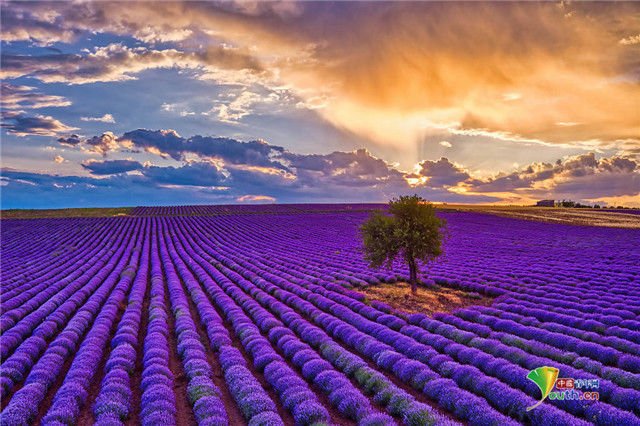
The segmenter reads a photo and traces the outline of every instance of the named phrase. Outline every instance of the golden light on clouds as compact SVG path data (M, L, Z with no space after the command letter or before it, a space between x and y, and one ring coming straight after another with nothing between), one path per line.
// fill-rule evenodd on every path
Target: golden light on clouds
M227 11L232 17L229 33L219 32L232 43L245 43L261 57L264 67L310 104L322 99L316 111L333 124L369 138L375 142L404 149L415 147L416 140L431 129L481 129L487 134L512 135L514 140L539 140L543 142L581 145L584 141L600 141L604 144L623 139L637 139L640 134L640 120L637 31L639 6L635 4L617 4L609 8L599 4L507 3L385 3L373 8L368 5L304 5L287 17L267 13L262 20Z
M377 194L411 190L433 196L483 201L530 202L539 197L581 197L584 201L604 194L626 200L640 190L640 2L614 3L577 2L194 2L145 3L77 2L15 2L3 7L3 80L3 127L13 138L50 137L83 155L119 156L128 151L156 164L131 171L144 177L180 179L194 187L219 183L201 178L208 173L251 189L237 201L269 201L272 196L252 188L275 190L289 197L321 193L315 186L334 187L375 189ZM109 105L92 112L97 98ZM76 163L72 160L53 160L71 167ZM118 166L105 158L103 168ZM29 87L17 79L33 80ZM168 167L163 172L155 160Z
M296 106L311 109L335 126L369 139L371 143L394 147L400 152L413 151L418 140L430 132L480 130L486 135L508 135L515 142L526 140L580 146L585 140L607 145L623 139L640 145L640 3L433 2L329 3L316 2L160 3L152 8L143 2L131 3L126 11L113 3L78 4L65 18L66 25L127 34L149 42L172 40L192 54L171 50L157 50L136 59L135 65L161 67L174 62L201 72L200 77L228 85L262 85L270 90L289 90L301 99ZM114 64L108 71L119 78L129 76ZM21 37L8 29L3 36L8 40ZM56 36L64 40L70 35L63 31ZM131 59L137 53L121 48Z
M318 49L318 55L328 61L305 73L316 76L315 85L322 86L321 82L335 82L339 92L321 112L331 122L382 143L413 147L417 138L430 129L481 129L488 133L510 134L515 139L533 139L550 143L579 144L584 141L612 141L640 136L640 84L632 55L640 53L630 42L618 43L618 34L633 31L625 26L637 21L638 6L625 5L594 17L590 10L591 5L580 5L570 12L556 4L527 4L496 3L492 4L393 4L370 13L362 8L360 20L352 25L348 36L340 32ZM555 123L572 123L566 127Z

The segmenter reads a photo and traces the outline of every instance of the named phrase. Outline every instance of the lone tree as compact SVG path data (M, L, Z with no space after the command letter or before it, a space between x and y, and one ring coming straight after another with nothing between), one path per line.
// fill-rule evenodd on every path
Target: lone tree
M375 211L368 220L360 228L363 239L365 252L365 259L369 262L371 267L378 268L383 266L390 269L394 260L400 255L409 265L411 290L413 294L417 294L418 276L419 268L417 262L421 261L426 263L434 259L442 253L443 229L446 221L437 217L433 205L417 195L411 196L402 196L389 202L389 212L391 216Z

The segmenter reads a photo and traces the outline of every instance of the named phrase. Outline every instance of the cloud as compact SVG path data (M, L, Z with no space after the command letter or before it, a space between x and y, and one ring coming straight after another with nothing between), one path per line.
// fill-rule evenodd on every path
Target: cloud
M105 156L110 152L114 151L118 151L123 145L119 143L115 135L111 132L106 132L99 136L94 136L90 138L85 140L84 143L89 146L90 151L98 153Z
M446 148L451 148L452 146L452 144L450 142L446 141L443 141L439 142L439 144L440 145Z
M47 95L37 90L33 87L20 85L13 85L2 81L0 91L1 95L0 104L2 109L9 110L36 109L52 107L63 107L71 105L71 101L62 96L52 95Z
M619 40L620 45L633 45L640 44L640 34L632 36L630 36Z
M0 88L0 103L2 118L1 126L10 133L22 137L31 135L44 136L52 136L71 131L76 129L50 116L41 114L31 115L25 111L44 108L70 106L71 102L62 96L44 94L33 87L21 85L13 85L2 81Z
M259 72L260 68L256 61L245 53L237 49L221 47L211 47L195 52L186 52L174 49L157 50L145 47L130 48L121 44L112 44L102 47L96 47L93 52L78 54L19 55L3 53L0 57L0 78L9 79L27 76L49 83L82 84L134 80L136 74L149 69L170 68L189 69L215 72L217 68L236 70L246 69L252 72Z
M324 155L313 154L309 155L303 155L288 153L284 156L292 168L294 168L299 179L303 185L312 186L318 185L356 187L381 187L397 185L406 186L402 173L391 166L383 160L375 157L365 149L359 149L352 152L335 152Z
M47 13L47 9L33 5L29 7L23 7L18 4L12 4L4 3L1 17L1 24L2 40L9 42L14 41L35 41L36 43L44 45L59 41L70 42L78 34L78 30L63 28L64 22L64 18L63 14L59 14Z
M149 26L138 31L134 35L134 37L144 42L153 44L157 43L178 42L189 38L193 33L193 31L188 29L175 29L167 31L160 31L157 29Z
M58 139L62 143L104 154L141 149L184 162L181 166L164 167L149 165L143 166L134 160L89 161L81 165L95 175L109 175L135 170L139 178L151 185L160 185L175 189L181 186L204 188L215 188L242 197L246 195L257 195L271 197L277 200L299 200L303 197L318 197L324 201L346 199L354 194L354 188L363 201L369 198L380 199L409 191L417 191L429 197L443 197L450 200L462 198L458 195L450 192L440 184L436 186L426 184L413 188L408 184L405 173L364 149L347 152L338 151L327 154L297 154L262 140L244 142L229 138L219 138L196 135L188 138L183 137L173 130L156 130L138 129L117 137L109 132L99 136L83 139L76 135ZM487 196L480 199L493 199Z
M242 195L244 196L237 197L235 201L243 203L245 202L254 203L273 203L277 200L273 197L264 195Z
M33 135L40 136L56 136L62 133L67 133L77 129L69 126L50 116L42 115L29 116L21 111L16 112L5 110L2 113L2 120L1 127L6 129L10 133L22 137Z
M78 142L79 138L60 139L60 143L88 145L95 151L105 155L110 152L117 152L123 147L141 149L154 154L180 161L185 160L194 155L201 160L215 160L229 171L232 179L241 181L245 184L260 185L268 183L276 185L292 186L291 177L295 177L295 185L303 186L320 184L356 186L381 185L392 183L405 184L403 173L389 166L384 160L374 157L365 149L349 152L335 152L324 155L304 155L292 153L279 146L270 144L262 140L243 142L231 138L213 137L197 135L187 138L183 137L174 130L159 130L137 129L116 138L111 132Z
M158 155L170 156L178 161L183 158L183 147L186 141L176 131L171 129L165 130L156 130L138 129L124 134L120 139L125 140L138 147Z
M233 203L237 195L229 195L222 192L188 186L179 186L175 188L155 184L145 177L128 174L119 174L101 178L73 176L63 176L15 171L3 168L2 173L3 188L0 193L3 208L52 208L122 206L185 204L208 204Z
M504 193L509 192L522 197L539 197L585 199L593 199L605 197L618 197L634 195L640 191L640 163L634 159L615 156L598 159L593 152L585 154L566 158L555 163L535 163L514 172L503 174L484 180L472 179L467 182L467 189L475 193Z
M640 163L630 158L616 157L612 157L610 158L603 158L598 162L597 166L600 170L615 173L621 172L624 173L629 173L633 172L637 170L640 171Z
M426 178L426 184L431 187L448 187L455 186L459 183L463 182L470 178L470 174L459 166L451 163L447 158L443 157L436 161L431 161L427 160L419 163L419 168L418 175Z
M117 193L129 185L134 193L144 186L150 188L150 200L166 199L159 191L163 189L181 195L198 193L207 200L223 199L227 202L264 201L254 197L269 197L278 202L298 202L312 200L319 202L344 201L383 201L399 194L416 193L434 201L461 202L528 202L540 198L570 198L578 200L608 199L631 196L640 192L640 162L632 156L624 155L601 156L593 153L565 157L555 162L530 164L517 170L486 177L478 176L446 157L419 162L411 173L374 155L365 148L348 152L337 151L326 154L300 154L262 140L242 141L230 138L195 135L185 138L174 130L137 129L118 136L110 132L87 138L74 134L57 138L61 144L104 156L145 151L165 157L167 162L181 162L170 166L143 164L133 159L91 160L83 162L81 166L95 176L100 176L100 182L49 179L57 184L53 188L62 190L57 186L77 188L85 184L100 186L103 194L108 188ZM17 184L9 182L8 187L15 188Z
M162 2L152 6L144 2L129 2L126 10L122 9L119 2L104 2L71 4L67 3L56 4L16 2L10 3L3 10L1 30L3 41L30 41L43 45L59 42L72 42L83 34L101 32L132 36L141 41L153 43L162 42L177 42L205 35L212 37L220 37L232 32L237 34L241 29L238 17L255 18L267 13L276 19L295 17L299 14L300 6L292 3L279 1L266 3L256 2L205 4L177 2Z
M161 167L155 166L145 167L142 171L143 175L156 183L182 186L215 187L221 186L225 183L226 177L224 173L213 164L209 162L198 162L184 165L180 167Z
M57 155L54 157L54 161L56 164L60 164L66 161L63 156Z
M140 162L131 160L111 160L103 161L89 160L82 163L82 167L94 175L109 175L128 172L131 171L143 169L143 165Z
M271 10L249 15L237 10L222 12L215 6L200 11L202 21L216 22L222 29L215 33L236 44L254 47L256 57L275 59L263 65L277 70L282 82L301 98L297 105L312 105L311 99L324 99L318 113L335 125L382 143L404 149L414 148L415 140L431 129L476 130L511 135L514 144L533 138L551 144L579 144L584 141L605 145L638 133L635 99L639 96L637 85L630 85L615 79L638 66L619 45L619 33L630 27L636 4L618 4L607 9L595 4L572 4L568 5L513 3L398 3L373 6L354 3L307 3L292 17L276 17ZM556 122L583 123L571 128L556 126ZM383 26L403 29L381 33L375 30ZM290 51L300 52L296 57L285 56ZM601 19L593 22L593 13L599 13Z
M588 149L609 147L621 140L637 139L640 132L636 100L639 96L635 17L640 6L632 1L605 5L591 2L558 3L404 2L370 4L329 2L227 4L223 3L130 2L125 10L112 2L62 3L7 3L2 18L3 41L26 40L41 44L72 41L93 32L135 38L142 45L134 48L113 44L83 54L3 55L2 68L6 78L29 75L46 82L75 84L133 79L144 70L162 68L189 69L198 78L247 87L257 84L273 89L282 87L298 98L294 105L311 109L334 126L391 147L408 157L425 132L464 131L501 135L517 145L532 140L564 146L569 145ZM250 94L241 99L216 103L210 114L235 124L252 110ZM155 49L155 43L166 43L172 48ZM565 127L556 123L578 123Z
M176 160L184 159L186 154L195 154L202 157L210 157L219 158L231 164L242 164L286 169L285 165L275 160L285 151L282 147L271 145L261 140L243 142L230 138L202 136L198 135L186 139L173 130L156 130L138 129L124 134L118 139L123 142L130 142L133 146L160 154L165 154Z
M99 117L81 117L80 119L81 121L92 122L114 123L116 122L114 118L111 114L104 114L103 116Z
M308 202L311 198L316 202L383 202L396 195L416 192L432 200L479 202L494 201L498 198L478 195L461 195L445 191L422 188L415 191L400 181L378 187L360 186L355 192L353 186L337 184L326 186L324 182L302 184L277 175L265 174L259 171L232 169L230 176L209 162L204 161L175 167L146 166L134 173L120 173L98 178L94 177L64 176L6 170L2 170L3 189L0 194L4 208L45 208L91 206L173 205L180 204L220 204L240 202Z
M386 8L376 7L364 11L368 5L328 6L316 15L318 22L341 9L349 17L348 10L358 17L349 27L349 35L338 29L325 31L332 36L316 51L316 56L324 59L313 73L319 74L314 82L334 82L340 89L340 96L321 112L332 122L390 145L411 147L418 136L432 128L463 129L481 129L513 135L516 144L519 138L538 139L553 144L572 144L587 140L597 141L603 145L640 134L636 100L640 95L640 87L616 81L614 77L638 66L629 60L616 41L618 30L632 23L627 16L637 12L638 5L622 5L606 11L596 5L565 5L575 13L570 20L564 17L566 11L553 4L499 3L398 3ZM376 36L374 28L383 26L401 29ZM570 128L554 126L557 121L584 124ZM346 23L339 20L329 20L331 27ZM591 20L592 13L600 13L598 21ZM504 93L519 95L504 99Z
M181 105L177 104L163 103L161 106L162 111L169 112L177 112L180 117L183 117L196 115L196 112L188 110L186 106L187 102L182 102ZM201 113L204 114L206 113Z
M66 137L61 137L57 139L57 143L58 142L63 145L70 146L75 146L79 145L82 141L79 135L75 134L73 134Z
M215 114L219 121L232 124L236 123L246 116L252 113L251 107L257 102L262 101L262 97L256 93L244 90L229 102L222 101L218 101L210 111L204 114Z
M244 142L233 139L197 135L185 138L173 130L158 130L138 129L117 137L110 132L79 142L82 146L104 155L125 150L140 149L185 163L179 167L164 167L152 166L137 168L143 176L154 182L169 185L186 185L205 187L228 187L246 194L261 194L280 199L284 196L296 199L304 194L310 197L325 196L330 193L337 197L351 193L356 187L362 196L369 195L377 199L382 194L395 194L416 191L428 197L452 201L452 197L459 201L469 197L486 200L530 200L538 196L554 197L574 191L574 198L587 199L605 196L622 196L638 190L639 162L628 156L596 157L595 153L567 157L554 163L534 163L518 170L489 177L476 177L463 167L444 157L437 160L425 160L417 164L414 172L406 172L363 149L347 152L338 151L327 154L298 154L262 140ZM71 137L71 145L80 139Z

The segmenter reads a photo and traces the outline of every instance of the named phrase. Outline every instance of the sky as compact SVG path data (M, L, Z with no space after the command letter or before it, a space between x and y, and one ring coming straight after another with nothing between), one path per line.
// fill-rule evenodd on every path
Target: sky
M293 202L379 202L403 194L418 194L433 202L457 203L529 204L541 199L569 199L595 204L640 207L640 3L555 2L430 2L1 2L1 208L33 208Z

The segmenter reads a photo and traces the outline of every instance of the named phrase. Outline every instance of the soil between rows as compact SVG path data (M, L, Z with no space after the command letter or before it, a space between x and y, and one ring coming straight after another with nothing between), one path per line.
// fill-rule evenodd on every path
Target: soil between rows
M133 426L141 424L140 418L142 393L141 384L144 367L143 359L144 355L144 340L147 333L150 299L150 295L151 283L148 275L142 306L141 318L139 326L137 352L136 357L136 373L131 376L130 386L132 391L132 409L129 418L125 423L128 426Z
M187 390L188 380L182 366L180 358L177 351L177 339L176 335L174 314L171 307L171 303L168 296L169 292L168 287L165 282L165 298L164 303L165 309L168 309L168 321L169 331L168 335L169 357L169 367L174 376L174 387L176 406L176 420L179 425L194 425L197 423L191 406L188 401Z
M246 362L248 367L258 381L265 390L276 405L277 410L285 425L294 425L293 416L289 412L282 404L275 390L267 381L262 373L257 372L253 366L253 363L250 357L246 352L235 332L230 324L218 307L212 304L223 321L223 324L229 332L232 343L233 346L240 351Z
M380 372L396 386L405 391L415 398L417 401L428 405L436 411L444 416L456 421L460 421L450 413L445 411L437 405L438 404L419 391L404 383L393 374L382 370L372 361L354 351L347 346L340 339L332 337L334 343L341 347L348 352L357 356L367 363L368 366L374 370ZM317 326L305 313L301 312L294 308L291 308L303 318L310 323L322 329L322 327ZM376 404L372 400L372 404L385 413L384 407L380 405ZM356 388L360 388L355 380L355 379L348 377Z
M214 383L220 390L220 396L228 416L230 426L241 425L245 423L243 416L226 383L223 371L218 359L211 346L204 326L201 321L199 313L183 282L183 287L189 306L190 313L195 324L201 342L204 346L207 359L212 368L213 376L212 378Z
M403 313L421 313L430 316L437 312L450 312L456 309L477 305L488 306L493 302L493 298L474 293L452 288L435 285L429 287L419 286L416 295L412 294L408 283L402 282L370 285L352 290L366 296L365 304L375 300L385 303Z

